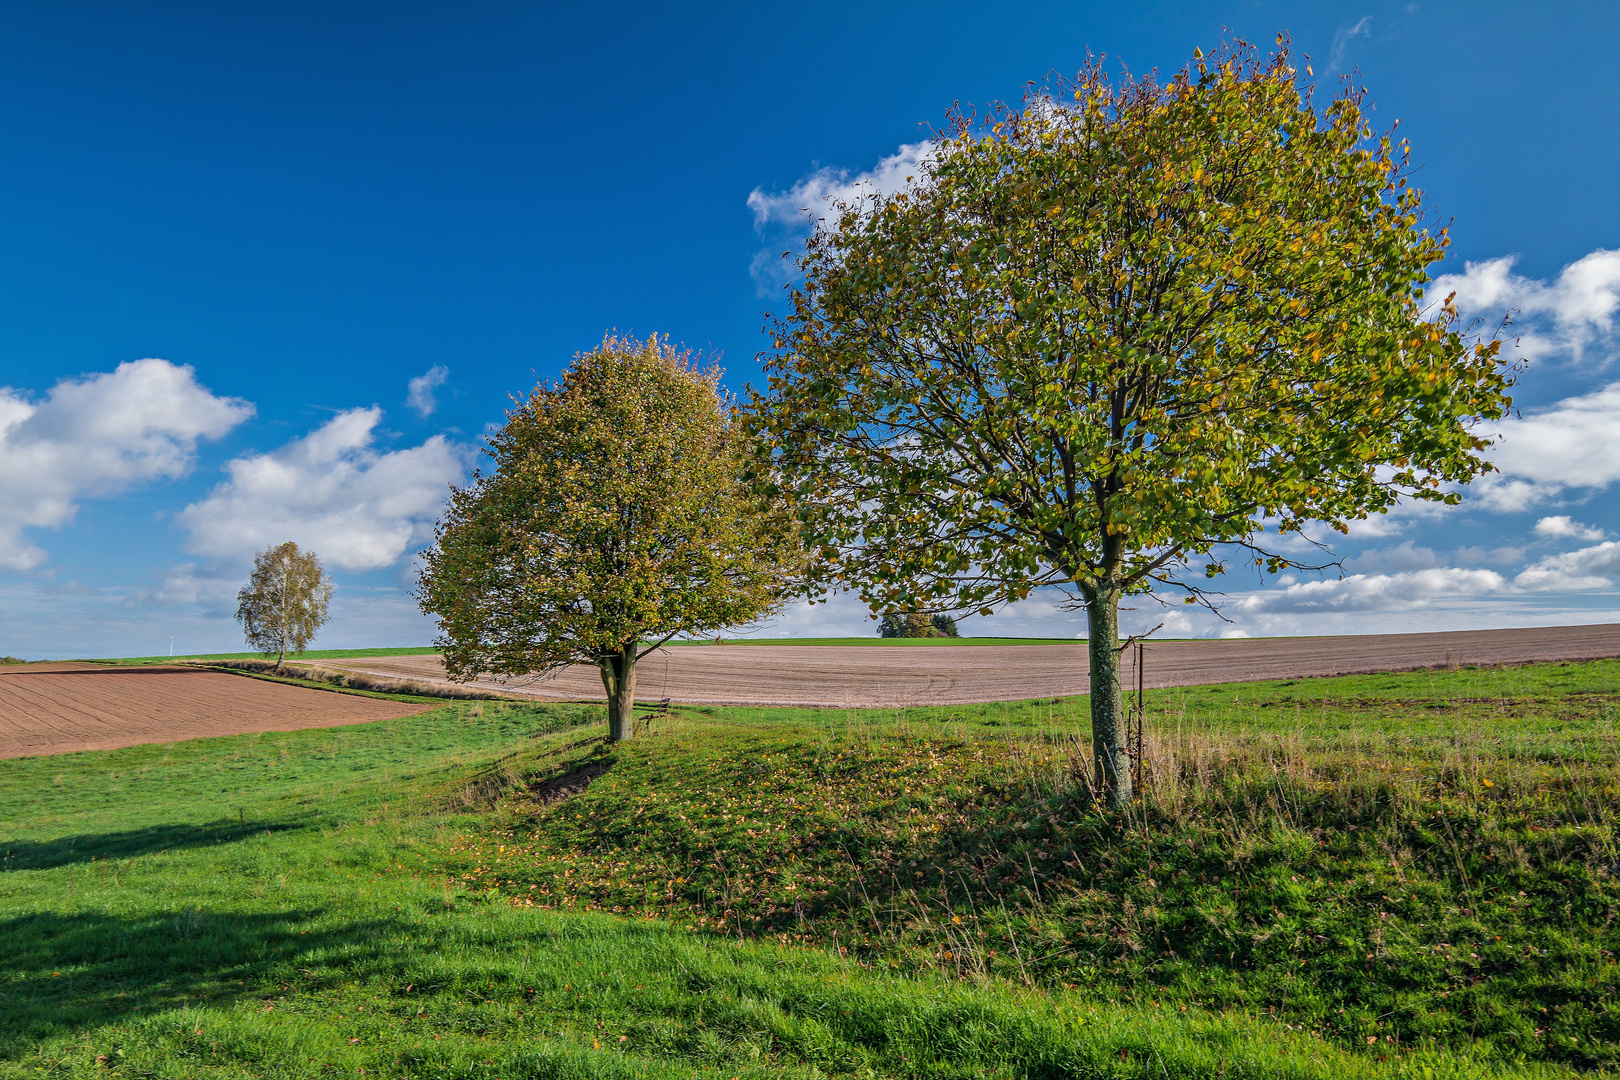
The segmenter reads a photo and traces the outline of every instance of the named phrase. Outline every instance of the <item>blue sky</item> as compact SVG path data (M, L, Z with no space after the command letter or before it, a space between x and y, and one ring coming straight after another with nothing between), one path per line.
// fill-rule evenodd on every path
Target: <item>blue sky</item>
M719 352L734 388L756 377L763 315L778 300L767 257L794 241L793 209L904 156L953 103L1016 99L1026 81L1076 69L1088 49L1139 69L1176 67L1227 29L1265 44L1286 28L1322 78L1359 68L1384 122L1402 121L1432 206L1455 225L1447 285L1485 319L1517 306L1529 367L1498 459L1505 474L1443 514L1396 513L1343 540L1344 580L1228 581L1227 624L1176 610L1166 633L1348 633L1620 620L1620 470L1619 260L1620 70L1620 17L1612 4L1420 3L878 4L656 6L349 4L269 5L14 3L0 16L0 630L0 652L29 657L158 653L237 647L232 601L254 549L292 536L324 555L340 586L324 645L424 644L433 633L408 596L413 553L425 543L446 485L466 475L480 434L508 402L615 328ZM969 632L1076 634L1082 619L1038 597ZM777 632L869 632L862 609L851 601L787 613ZM1165 616L1146 606L1125 618L1151 625Z

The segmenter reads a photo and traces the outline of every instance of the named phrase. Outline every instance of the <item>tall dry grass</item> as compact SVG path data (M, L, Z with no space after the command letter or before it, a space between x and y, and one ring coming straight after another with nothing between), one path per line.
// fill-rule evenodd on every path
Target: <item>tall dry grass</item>
M278 671L276 662L265 660L228 660L224 661L210 661L197 665L305 681L341 689L352 689L381 693L460 700L516 701L529 700L517 696L447 683L429 682L328 668L317 665L282 662Z
M973 981L1011 972L1030 984L1050 976L1055 949L1072 952L1075 942L1057 943L1056 927L1073 934L1077 911L1094 910L1098 896L1114 893L1109 930L1122 956L1140 952L1164 917L1151 900L1127 892L1152 874L1163 852L1178 845L1215 853L1233 878L1288 851L1321 875L1313 855L1338 842L1364 870L1368 856L1399 880L1450 882L1464 906L1510 877L1536 881L1577 867L1597 880L1620 876L1620 741L1614 703L1599 701L1576 735L1549 737L1548 716L1515 717L1511 704L1457 711L1454 723L1419 717L1407 733L1303 714L1295 724L1274 713L1250 724L1235 716L1198 717L1167 696L1146 722L1141 787L1129 808L1109 814L1102 809L1082 704L1052 702L1035 717L1044 730L1005 733L998 771L1032 823L1044 820L1078 849L1075 862L1059 869L1031 864L1015 887L990 890L963 869L939 864L934 885L870 895L858 891L848 900L848 919L891 949L928 949L938 970ZM1089 866L1083 848L1116 844L1152 852L1126 877ZM851 861L850 876L859 882L862 868Z

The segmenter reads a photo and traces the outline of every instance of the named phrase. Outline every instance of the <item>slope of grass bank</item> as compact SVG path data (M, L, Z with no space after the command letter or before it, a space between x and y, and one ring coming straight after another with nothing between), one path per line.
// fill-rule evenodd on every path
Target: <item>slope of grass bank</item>
M880 969L1079 990L1105 1001L1266 1015L1340 1045L1486 1047L1497 1057L1609 1068L1620 1062L1617 812L1620 802L1615 723L1620 664L1602 663L1162 691L1149 697L1150 794L1131 814L1099 814L1085 792L1084 699L890 714L690 709L642 744L583 747L551 772L594 766L603 773L583 796L548 806L514 798L494 830L469 833L447 853L457 880L524 905L658 915L722 933L839 948Z
M476 703L373 724L0 762L0 1075L545 1077L984 1076L1552 1076L1610 1060L1610 837L1614 664L1202 689L1153 699L1158 786L1145 812L1107 818L1084 804L1073 762L1073 701L970 707L931 715L800 710L684 710L641 741L609 752L596 737L599 707ZM547 780L605 765L582 795L542 805ZM1479 1025L1476 1043L1441 1008ZM1411 1001L1442 1018L1423 1028Z

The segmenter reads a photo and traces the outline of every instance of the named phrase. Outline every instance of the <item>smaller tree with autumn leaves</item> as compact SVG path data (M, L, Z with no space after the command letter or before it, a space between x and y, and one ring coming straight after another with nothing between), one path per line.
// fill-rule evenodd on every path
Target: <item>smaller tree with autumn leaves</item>
M255 554L254 568L248 583L239 591L237 616L249 645L263 654L276 654L278 672L287 652L302 653L328 619L328 606L334 587L316 553L300 550L296 542L288 541Z
M655 336L645 341L609 336L595 350L579 354L558 382L538 385L487 441L494 467L453 493L427 553L417 593L421 608L438 619L445 666L452 680L469 680L484 672L510 678L550 675L575 662L597 665L607 694L610 740L632 737L637 662L673 637L705 635L752 622L779 609L796 564L795 530L778 507L767 503L743 480L746 447L733 404L720 390L718 369L696 367L692 355Z

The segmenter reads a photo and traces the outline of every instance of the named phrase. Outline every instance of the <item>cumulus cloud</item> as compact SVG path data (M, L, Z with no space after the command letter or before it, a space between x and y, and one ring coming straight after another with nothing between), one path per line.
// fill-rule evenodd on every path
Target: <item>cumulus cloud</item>
M1461 565L1481 564L1508 565L1521 562L1525 556L1526 549L1522 547L1502 547L1487 549L1482 546L1464 546L1453 551L1453 561Z
M1530 411L1519 418L1502 420L1500 437L1486 455L1508 476L1542 485L1553 496L1564 487L1604 487L1620 478L1620 381L1584 395L1568 398L1546 408Z
M1319 522L1307 522L1300 532L1278 533L1278 518L1257 516L1254 520L1263 536L1259 538L1262 546L1281 554L1302 555L1304 563L1314 563L1333 556L1325 553L1339 551L1345 542L1358 543L1382 540L1398 536L1416 526L1430 524L1444 516L1451 508L1437 502L1402 498L1387 510L1346 522L1347 530L1342 534Z
M1610 541L1575 551L1543 558L1515 578L1515 584L1524 589L1540 591L1553 590L1569 591L1605 588L1613 584L1611 579L1620 575L1620 542Z
M1544 502L1557 499L1562 490L1560 486L1512 479L1497 473L1483 476L1474 480L1468 488L1470 502L1490 511L1504 513L1518 513L1527 511Z
M412 545L428 539L450 484L461 481L473 455L471 450L437 435L415 447L385 453L374 446L383 410L373 407L343 411L317 430L274 451L237 458L223 466L229 478L202 501L188 506L178 517L191 534L187 548L198 555L240 562L253 552L290 539L317 552L329 565L348 570L371 570L397 562Z
M1439 567L1441 561L1431 548L1415 546L1414 541L1408 540L1392 548L1376 549L1361 552L1347 561L1347 565L1353 565L1358 573L1367 574L1381 572L1398 572Z
M1355 541L1382 539L1400 534L1413 525L1430 522L1444 514L1449 509L1443 504L1431 501L1402 498L1386 512L1369 515L1365 518L1348 522L1347 539ZM1323 540L1331 547L1335 539L1333 534L1329 533L1317 538Z
M1577 522L1567 515L1542 517L1534 527L1535 534L1545 538L1571 538L1586 541L1602 540L1606 534L1604 530Z
M1230 614L1252 615L1278 613L1339 613L1355 611L1401 611L1423 607L1437 600L1471 598L1508 591L1511 587L1501 575L1491 570L1439 567L1394 573L1354 574L1338 580L1295 581L1283 588L1254 591L1221 606Z
M425 418L433 413L437 406L435 390L445 384L448 378L448 369L441 365L435 365L426 372L409 380L408 387L407 405L420 416Z
M754 217L755 226L762 236L775 236L794 247L817 223L835 214L840 203L853 203L875 194L893 194L905 189L922 176L936 149L932 143L924 141L902 145L896 153L881 159L875 168L858 174L842 168L822 167L802 178L785 192L769 192L757 187L749 195L746 202ZM774 247L756 253L750 268L762 297L786 282L791 274L780 251Z
M793 603L773 617L745 627L733 628L723 636L759 638L864 636L876 636L878 623L870 617L869 609L853 593L837 593L814 605L802 600Z
M933 143L924 141L903 146L894 154L884 158L871 170L857 174L841 168L823 167L800 179L786 192L768 193L758 187L748 195L747 204L754 215L756 227L762 230L770 224L809 228L812 222L824 218L842 203L852 203L874 194L892 194L904 189L920 176L935 152Z
M1425 294L1436 300L1454 292L1459 311L1491 322L1501 318L1513 309L1520 339L1519 350L1534 359L1566 354L1578 361L1585 359L1595 345L1614 342L1616 313L1620 310L1620 250L1599 249L1564 267L1553 281L1525 277L1512 272L1518 255L1466 263L1464 273L1442 275L1434 280Z
M218 619L233 617L237 607L236 595L243 582L242 575L233 568L228 570L192 562L167 567L157 585L133 588L123 596L122 605L128 608L189 608L197 610L208 617Z
M59 381L40 401L8 387L0 387L0 567L23 571L41 564L47 554L24 537L26 529L59 527L72 520L80 499L114 494L146 483L183 477L192 469L199 440L220 437L253 414L253 405L243 400L216 396L196 381L194 369L159 359L145 359L121 364L115 371Z

